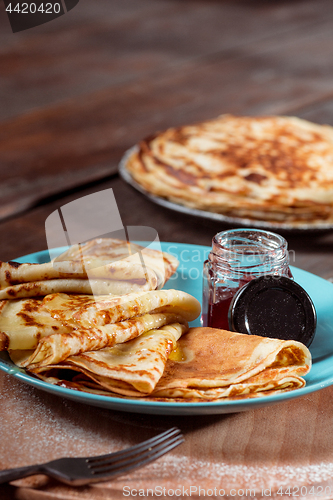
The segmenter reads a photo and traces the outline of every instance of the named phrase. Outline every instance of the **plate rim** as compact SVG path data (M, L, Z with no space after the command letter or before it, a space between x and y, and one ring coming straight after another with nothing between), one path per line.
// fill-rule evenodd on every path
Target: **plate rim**
M255 398L227 401L178 402L152 401L92 394L51 384L30 375L10 361L5 361L1 355L0 360L0 370L26 383L44 391L85 404L129 412L135 412L153 414L193 415L208 414L221 414L252 410L261 407L284 402L301 397L333 385L333 369L331 376L310 386L278 394ZM24 260L26 263L30 259L37 261L42 257L43 261L49 254L47 249L17 257L17 261ZM191 248L209 251L209 246L196 244L173 242L161 242L162 248L168 245L177 245L185 249ZM332 283L319 276L291 265L292 271L296 270L319 280L323 280L326 284L333 287ZM6 351L4 356L8 356Z

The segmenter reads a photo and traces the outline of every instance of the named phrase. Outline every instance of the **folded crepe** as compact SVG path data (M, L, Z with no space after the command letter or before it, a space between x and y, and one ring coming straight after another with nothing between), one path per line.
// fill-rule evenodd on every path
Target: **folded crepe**
M68 333L72 331L73 327L51 316L49 312L43 305L43 301L40 297L35 299L29 298L24 299L6 300L0 300L0 351L12 349L32 349L37 346L38 342L44 337L60 331L63 333Z
M192 328L183 335L179 334L176 349L174 340L167 349L165 339L169 339L175 328L182 334L185 328L174 324L151 331L122 345L70 357L57 365L32 369L40 378L54 384L63 385L82 391L112 396L131 397L152 400L181 401L208 401L256 397L288 391L303 387L306 381L301 377L308 373L311 367L311 356L307 347L296 341L289 341L242 334L210 328ZM161 360L168 354L168 358L163 364ZM72 373L72 377L68 378L68 373Z
M300 388L306 384L302 376L307 374L311 367L311 354L305 345L296 341L289 341L225 331L212 328L193 328L189 333L179 340L178 347L180 354L178 360L169 360L163 375L152 395L159 398L188 398L210 399L249 397L264 395L266 391L277 393Z
M170 353L176 348L176 342L184 332L188 330L185 324L174 323L147 332L133 340L94 352L90 352L70 357L60 364L47 367L32 368L31 371L46 381L71 387L70 383L64 381L60 382L56 375L60 371L64 369L78 371L85 375L94 383L102 389L130 397L138 397L151 393L162 375ZM13 361L18 364L18 360L12 357Z
M70 319L84 328L99 327L114 323L153 311L158 312L178 314L182 315L185 321L191 321L195 319L199 316L201 309L199 301L187 293L179 290L170 289L168 290L154 290L147 292L141 292L119 296L103 296L94 298L90 296L81 297L64 294L51 294L44 299L45 305L54 317L66 320Z
M171 255L161 251L149 249L126 241L108 238L101 238L82 244L74 245L61 255L49 263L37 264L10 262L0 262L0 299L12 299L24 297L33 297L62 292L101 295L109 294L118 295L161 288L176 270L179 263L177 259Z
M159 288L163 286L177 269L179 262L174 256L168 253L152 249L130 242L117 239L105 238L99 238L90 241L84 244L74 245L61 255L55 259L55 265L56 267L65 261L83 263L84 267L90 270L95 269L93 276L100 276L97 269L110 262L114 263L119 262L132 265L136 264L139 269L151 271L156 274ZM123 280L123 272L117 278ZM112 268L111 274L114 272Z
M90 295L51 294L41 299L19 299L11 301L2 301L2 309L0 309L0 350L9 350L19 365L28 369L58 363L75 354L98 350L128 341L148 331L176 322L184 324L197 318L201 312L200 303L193 297L185 292L174 290L155 290L118 297L94 297Z

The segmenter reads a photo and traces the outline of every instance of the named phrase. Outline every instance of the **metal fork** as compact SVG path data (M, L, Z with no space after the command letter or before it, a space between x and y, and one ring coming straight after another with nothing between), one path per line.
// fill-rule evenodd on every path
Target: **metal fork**
M0 484L37 474L44 474L48 476L70 485L80 486L85 484L113 479L130 471L141 467L157 459L182 443L184 439L179 428L173 427L167 431L134 446L121 451L99 456L80 458L63 458L55 460L42 464L28 466L0 471Z

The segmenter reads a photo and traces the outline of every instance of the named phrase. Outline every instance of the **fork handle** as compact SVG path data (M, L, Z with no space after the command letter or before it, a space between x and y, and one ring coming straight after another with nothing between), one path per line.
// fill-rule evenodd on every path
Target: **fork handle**
M43 473L42 467L38 465L31 465L33 466L28 466L10 469L0 471L0 484L12 481L33 475Z

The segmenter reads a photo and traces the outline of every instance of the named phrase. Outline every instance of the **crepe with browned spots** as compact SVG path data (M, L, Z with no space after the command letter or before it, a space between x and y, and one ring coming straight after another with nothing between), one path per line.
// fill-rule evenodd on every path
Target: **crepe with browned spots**
M168 339L178 325L169 325L158 330L148 332L141 336L122 345L70 357L58 365L37 368L33 370L40 378L54 384L58 384L84 391L104 395L130 397L153 401L188 402L229 400L260 397L289 391L304 387L305 383L303 376L307 374L311 367L311 355L306 346L296 341L289 341L236 333L210 328L191 328L188 332L178 336L177 342L172 344L172 349L167 349ZM68 378L68 371L73 375Z
M201 310L200 303L193 297L185 292L174 290L156 290L115 297L106 296L94 297L90 295L56 294L48 295L42 299L19 299L11 301L3 301L4 305L0 313L0 350L8 350L16 360L20 359L19 365L31 369L60 362L73 355L90 351L98 350L126 342L154 329L176 322L185 325L199 316Z
M14 299L24 297L44 296L48 294L61 292L100 295L121 295L135 292L152 290L161 288L176 270L178 265L178 260L172 255L121 240L106 238L100 238L85 243L72 246L64 253L50 262L38 264L10 262L0 262L0 299Z
M216 119L196 124L169 129L141 141L125 161L125 169L142 188L149 193L188 207L235 217L279 223L291 222L295 226L306 223L333 223L333 127L318 125L296 117L276 116L239 117L230 115L222 115Z

